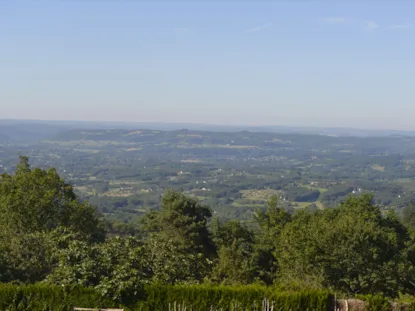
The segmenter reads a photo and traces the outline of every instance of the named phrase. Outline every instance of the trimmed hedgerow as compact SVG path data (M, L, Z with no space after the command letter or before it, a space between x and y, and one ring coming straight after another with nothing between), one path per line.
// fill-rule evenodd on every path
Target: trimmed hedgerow
M172 310L174 303L187 306L187 310L200 311L210 310L212 308L216 310L248 310L261 309L265 299L267 303L274 306L273 310L315 310L315 311L331 309L333 302L333 296L326 292L308 291L310 292L279 292L268 287L258 286L222 286L200 285L186 285L164 286L151 285L145 288L146 295L144 300L139 302L134 306L134 310L143 311L168 310L170 305Z
M22 286L11 284L0 284L0 310L17 311L25 311L29 310L34 311L72 311L75 306L99 307L104 304L109 307L114 306L113 302L102 297L93 290L82 288L66 288L44 284L26 285Z
M173 286L151 285L144 288L140 300L128 306L124 306L125 310L142 311L158 311L169 310L169 304L172 311L175 305L186 306L187 310L199 311L214 310L230 311L239 310L262 310L263 303L268 303L271 308L273 304L275 311L306 310L321 311L330 310L334 299L329 293L313 291L307 292L280 292L267 287L259 286L222 286L200 285L179 285ZM66 288L44 284L26 285L22 286L3 283L0 287L0 310L17 311L25 310L38 311L72 311L74 306L91 308L116 307L121 307L112 301L102 297L92 289L78 288Z

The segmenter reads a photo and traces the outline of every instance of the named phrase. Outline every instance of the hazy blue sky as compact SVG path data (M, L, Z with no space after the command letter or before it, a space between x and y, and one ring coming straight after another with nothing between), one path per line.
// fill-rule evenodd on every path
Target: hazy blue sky
M184 1L100 0L22 1L2 0L0 6L0 118L138 121L195 122L222 124L271 125L304 125L415 129L415 1L270 1Z

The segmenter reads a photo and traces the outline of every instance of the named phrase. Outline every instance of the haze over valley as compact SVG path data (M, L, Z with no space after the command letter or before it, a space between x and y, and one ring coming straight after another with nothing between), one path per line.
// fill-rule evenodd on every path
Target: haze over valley
M140 311L330 311L415 311L415 94L412 80L415 69L415 1L117 1L21 1L0 1L0 311L71 311L75 310Z

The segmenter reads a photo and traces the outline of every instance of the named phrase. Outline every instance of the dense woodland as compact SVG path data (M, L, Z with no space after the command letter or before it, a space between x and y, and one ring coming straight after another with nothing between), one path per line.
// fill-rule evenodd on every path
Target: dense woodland
M350 296L381 293L390 297L414 294L415 258L415 207L407 204L399 216L393 211L383 212L373 201L373 195L350 196L335 208L321 210L310 208L300 209L290 213L280 205L277 196L271 197L265 209L257 209L249 220L222 220L212 214L212 209L199 201L172 190L165 190L159 209L144 213L130 231L121 236L108 235L108 222L88 202L79 200L72 186L63 180L54 168L47 170L31 167L28 157L22 156L13 174L2 173L0 181L0 281L18 283L43 283L64 286L80 286L92 288L97 292L116 301L125 302L134 298L146 284L262 284L290 290L311 289L327 289L336 293Z

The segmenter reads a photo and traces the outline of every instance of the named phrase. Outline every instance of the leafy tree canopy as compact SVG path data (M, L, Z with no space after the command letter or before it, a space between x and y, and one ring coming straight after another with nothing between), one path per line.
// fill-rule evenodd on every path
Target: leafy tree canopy
M74 192L73 187L62 179L58 174L54 168L46 170L38 168L31 169L28 157L21 156L14 175L3 173L0 177L0 225L3 230L9 230L14 233L23 233L46 232L50 231L60 226L69 228L74 231L94 240L103 240L104 234L94 208L87 203L81 203Z
M386 293L390 294L398 291L399 287L408 283L414 275L413 267L410 262L407 250L407 245L412 243L407 231L394 215L383 216L379 208L372 204L372 195L364 195L360 197L350 197L336 209L329 209L313 213L303 212L297 213L289 224L284 228L281 234L281 243L278 248L277 256L281 267L280 279L285 281L289 280L301 283L307 275L309 285L335 289L347 293Z

